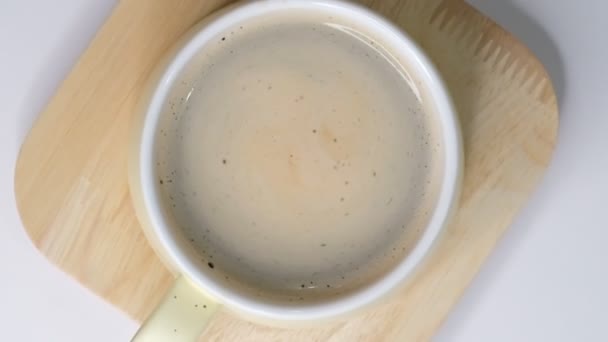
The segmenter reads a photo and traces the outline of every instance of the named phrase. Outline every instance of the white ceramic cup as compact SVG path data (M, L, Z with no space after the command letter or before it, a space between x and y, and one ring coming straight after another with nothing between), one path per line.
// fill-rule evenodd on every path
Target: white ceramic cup
M131 191L138 217L151 244L159 256L178 278L157 309L147 320L133 340L140 341L195 341L217 308L222 306L252 319L274 322L308 322L340 316L365 306L386 295L405 281L421 263L444 228L457 199L462 169L462 146L457 116L445 86L434 66L418 46L403 32L385 19L363 7L341 1L319 0L311 1L289 0L278 1L268 0L238 3L213 14L191 29L168 53L151 75L140 101L136 119L133 123L133 136L129 172ZM154 152L157 127L160 116L169 115L163 108L172 90L179 86L180 74L191 63L193 56L228 28L254 17L259 17L278 11L296 11L305 9L314 9L332 16L347 18L363 31L381 39L383 44L400 59L407 62L407 69L417 81L423 99L436 115L443 142L444 166L442 182L430 219L411 252L384 276L374 280L372 284L346 296L327 301L288 306L258 298L216 281L209 274L210 270L200 266L199 257L188 250L186 238L163 214L157 187L158 179L154 172Z

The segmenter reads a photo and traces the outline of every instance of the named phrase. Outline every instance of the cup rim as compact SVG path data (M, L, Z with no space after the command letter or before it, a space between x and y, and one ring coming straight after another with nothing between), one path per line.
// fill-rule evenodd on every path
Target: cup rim
M285 0L281 1L256 1L234 5L220 16L215 17L201 28L197 27L192 37L181 46L162 72L158 82L153 85L152 95L144 111L143 127L138 145L139 153L136 161L140 166L138 170L138 179L145 211L151 224L151 229L165 254L180 273L185 275L195 284L228 308L250 316L280 321L305 321L325 319L351 312L376 301L396 288L414 273L444 229L455 206L459 195L463 164L463 155L461 133L457 115L445 84L429 58L407 34L386 19L364 7L337 0L316 0L312 1ZM154 158L155 134L164 103L174 82L193 56L211 40L226 29L255 16L266 15L274 10L316 8L351 18L366 30L371 30L391 42L391 51L397 50L419 69L415 76L421 79L435 105L437 117L441 123L444 149L444 174L435 209L424 232L411 251L391 270L371 284L345 296L319 303L308 303L283 305L248 295L216 282L196 265L179 245L162 213L161 205L157 195Z

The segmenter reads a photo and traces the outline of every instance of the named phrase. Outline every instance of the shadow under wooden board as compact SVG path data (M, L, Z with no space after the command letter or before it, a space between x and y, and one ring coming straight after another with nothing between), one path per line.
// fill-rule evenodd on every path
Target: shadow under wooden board
M238 318L227 312L220 313L203 336L204 340L239 341L251 340L296 341L408 341L429 339L462 293L494 246L533 191L549 162L556 139L558 116L555 94L542 66L529 51L510 35L462 1L418 0L379 0L364 2L403 27L426 51L437 65L448 84L460 115L466 150L464 186L459 211L425 266L409 284L388 301L342 322L297 329L282 329L260 326ZM131 204L127 181L127 145L130 119L145 78L164 51L186 30L211 11L223 5L226 1L174 0L123 0L119 4L38 119L22 147L16 170L15 187L18 206L25 228L38 249L48 258L87 287L140 322L151 311L172 282L172 277L148 245L138 224Z

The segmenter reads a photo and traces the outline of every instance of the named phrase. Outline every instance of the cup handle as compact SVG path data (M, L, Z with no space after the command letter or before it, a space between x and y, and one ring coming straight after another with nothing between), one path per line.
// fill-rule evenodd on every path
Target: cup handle
M167 292L162 300L136 333L130 342L164 342L168 341L185 342L196 342L220 306L219 304L212 300L186 278L180 275L175 281L171 289Z

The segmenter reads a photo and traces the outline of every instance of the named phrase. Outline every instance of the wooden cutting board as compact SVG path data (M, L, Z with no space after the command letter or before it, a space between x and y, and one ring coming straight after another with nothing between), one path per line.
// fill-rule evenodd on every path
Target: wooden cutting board
M400 24L427 51L448 83L462 122L466 154L464 185L460 208L447 232L424 268L411 283L390 300L344 322L294 329L279 329L255 325L222 311L201 339L223 341L400 341L429 340L531 193L548 165L555 143L558 121L556 98L544 68L525 47L510 35L460 0L369 0L364 3ZM161 55L182 33L207 14L226 3L220 0L122 0L38 119L22 147L16 170L15 188L19 211L29 236L43 254L85 286L140 321L152 310L172 281L172 277L152 251L141 232L132 207L127 182L127 145L130 117L146 76Z

